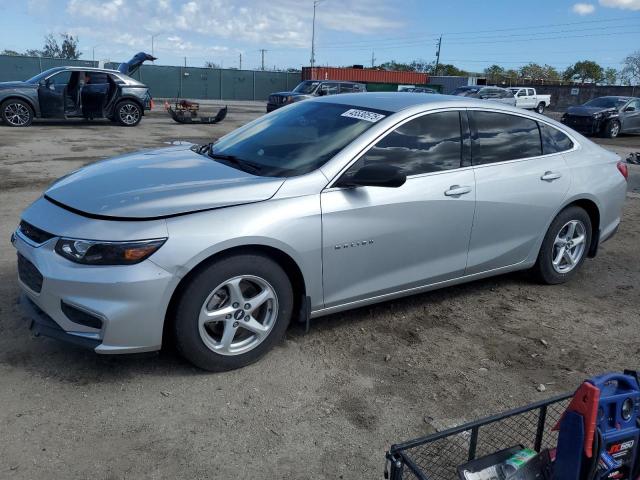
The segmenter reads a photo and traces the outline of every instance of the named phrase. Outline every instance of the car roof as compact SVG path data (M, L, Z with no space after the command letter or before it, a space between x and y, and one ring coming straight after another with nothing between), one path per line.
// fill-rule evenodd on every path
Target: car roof
M122 74L118 70L92 67L74 66L67 66L63 67L59 67L67 70L78 71L91 71L107 73L111 73Z
M405 92L369 92L367 93L352 93L319 97L307 101L341 104L364 108L370 108L393 112L398 112L412 107L421 106L426 109L447 108L467 108L478 107L495 109L496 108L522 113L522 110L500 103L483 100L471 99L466 97L447 95L424 95L419 93Z

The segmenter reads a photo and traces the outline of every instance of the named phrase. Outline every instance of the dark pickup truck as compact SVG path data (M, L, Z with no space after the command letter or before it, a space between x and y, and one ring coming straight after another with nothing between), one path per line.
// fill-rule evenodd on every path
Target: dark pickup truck
M331 81L310 80L299 83L291 92L279 92L271 94L268 99L267 108L267 113L286 105L309 98L320 96L344 93L349 93L366 92L366 86L361 83L342 81Z

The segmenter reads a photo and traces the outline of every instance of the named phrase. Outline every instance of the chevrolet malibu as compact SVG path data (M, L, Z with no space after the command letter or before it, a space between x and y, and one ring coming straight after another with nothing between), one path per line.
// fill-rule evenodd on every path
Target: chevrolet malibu
M569 280L618 228L626 189L626 163L560 123L524 110L468 98L407 93L360 93L313 99L291 105L264 116L208 145L172 147L135 153L92 164L59 179L24 212L12 240L18 252L18 271L23 305L29 312L32 330L87 347L102 355L160 350L164 338L173 338L180 352L195 365L213 371L234 369L258 360L282 338L292 317L307 323L311 318L498 274L528 269L543 283L558 284Z

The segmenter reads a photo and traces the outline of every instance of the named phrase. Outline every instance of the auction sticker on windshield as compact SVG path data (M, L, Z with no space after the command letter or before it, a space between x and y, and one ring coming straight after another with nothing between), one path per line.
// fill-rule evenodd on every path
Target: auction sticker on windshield
M380 120L386 116L384 115L369 111L362 110L356 109L350 109L342 114L341 116L346 117L362 120L374 123Z

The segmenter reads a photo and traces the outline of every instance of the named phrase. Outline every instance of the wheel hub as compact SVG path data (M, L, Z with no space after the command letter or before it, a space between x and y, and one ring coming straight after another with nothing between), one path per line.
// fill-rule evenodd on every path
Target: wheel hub
M586 245L586 229L583 223L578 220L571 220L564 225L560 230L557 235L552 248L552 264L555 271L562 274L565 274L573 270L581 260L584 254Z

